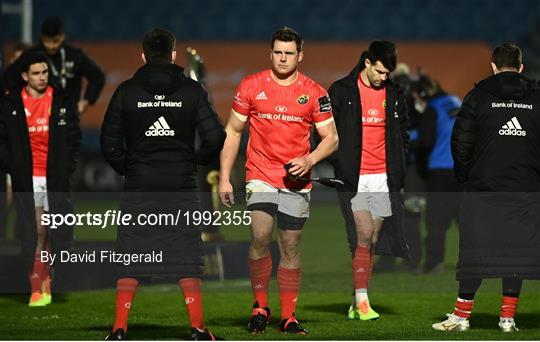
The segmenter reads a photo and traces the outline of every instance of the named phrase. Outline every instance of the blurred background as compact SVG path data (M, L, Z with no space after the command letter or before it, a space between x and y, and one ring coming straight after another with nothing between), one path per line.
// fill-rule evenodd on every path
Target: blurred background
M227 120L236 86L245 75L269 68L270 39L273 32L285 25L296 29L305 39L305 56L299 70L325 87L349 73L371 40L382 39L396 41L400 61L409 66L398 70L405 75L404 88L408 89L411 110L421 118L418 98L410 93L420 75L430 75L449 94L462 98L478 82L491 74L490 59L493 47L506 41L520 45L524 54L525 74L532 78L540 78L540 0L377 0L291 0L287 1L239 0L1 0L0 33L1 70L10 63L19 42L36 44L39 40L41 24L48 17L57 16L62 19L67 43L84 50L106 73L106 84L99 98L81 117L83 136L81 158L73 188L75 195L92 192L95 200L75 200L77 212L103 212L117 205L110 191L121 191L122 180L103 160L99 146L99 130L112 93L121 82L131 77L142 64L140 43L144 33L155 27L161 27L171 31L177 38L178 64L195 73L204 83L224 124ZM416 263L404 266L391 259L381 259L375 271L398 271L376 276L373 281L380 312L393 317L384 324L394 324L396 319L406 320L400 334L402 338L439 339L441 335L415 335L408 313L411 307L418 308L418 327L425 327L425 322L436 320L454 297L458 236L457 225L453 222L444 241L443 262L430 269L421 270L421 260L425 259L421 240L426 236L425 212L422 179L407 190L407 232L411 241L416 240ZM307 302L302 308L313 322L341 322L350 299L350 258L343 223L334 190L316 186L313 196L312 214L307 224L301 247L304 271L302 288ZM246 278L245 256L250 233L248 226L220 229L227 244L206 248L206 275L211 279ZM249 303L250 282L245 279L240 281L209 282L205 285L214 303L226 302L219 294L224 291L231 301ZM77 227L75 234L80 249L107 248L115 238L116 231ZM10 258L16 251L11 243L0 244L0 252L10 255L0 258L0 284L5 285L17 270ZM526 302L522 323L538 328L538 295ZM42 331L35 329L34 335L24 335L29 327L19 330L19 317L28 317L26 312L11 315L13 329L6 336L43 339ZM97 327L86 328L69 337L87 339L86 330L96 330L92 336L101 337L108 324L107 317L95 321L86 316L81 317ZM107 272L105 286L111 286L112 270L87 268L78 288L87 288L91 278ZM0 242L13 242L15 221L11 213L6 235L0 236ZM240 155L236 167L236 189L242 188L244 159ZM390 332L381 339L396 339L395 331L388 325L363 328ZM326 334L312 335L316 339L335 339L342 325ZM112 294L106 292L109 297L91 296L104 307L112 302ZM244 326L244 317L234 314L234 322L225 320L225 325ZM315 171L316 175L331 173L331 168L323 163ZM485 331L494 317L484 314L481 320ZM486 287L494 293L499 291L499 283L491 280ZM20 303L11 300L5 310L19 310ZM493 294L488 310L493 310L499 298ZM154 295L170 288L157 287L147 293ZM539 293L538 286L528 284L527 291ZM221 318L209 321L214 325L223 318L209 309L210 314ZM521 335L523 339L538 338L533 329L531 335ZM211 168L201 171L202 184ZM163 304L154 304L156 318ZM411 174L415 174L415 159L411 158ZM239 329L233 338L246 339ZM334 302L320 303L321 293L325 293L325 300ZM230 312L229 307L217 307L220 312ZM445 301L439 301L441 292L446 293ZM234 241L244 242L241 250ZM188 48L196 49L195 53L187 53ZM422 293L418 300L413 293ZM490 339L500 339L493 334Z
M540 2L536 0L519 0L510 2L503 0L419 0L415 1L395 0L366 1L362 0L292 0L285 3L259 0L248 1L234 0L114 0L73 1L63 0L2 0L0 21L0 46L2 69L9 65L20 42L35 44L39 42L41 25L45 18L56 16L63 20L66 42L81 49L103 69L106 75L105 87L96 103L81 116L83 138L80 164L76 173L73 190L78 193L120 191L123 181L103 160L99 147L99 130L112 93L121 82L131 77L142 64L140 43L144 33L155 27L161 27L171 31L177 38L178 64L185 67L190 75L196 75L206 85L212 101L224 123L228 117L235 88L245 75L269 68L270 39L273 32L285 25L294 28L305 38L305 57L300 67L301 71L325 87L349 73L371 40L382 39L396 41L400 62L409 66L398 70L406 75L405 89L421 75L429 75L448 93L461 98L479 81L491 74L490 63L491 49L498 44L509 41L518 44L524 52L525 75L534 78L540 76ZM313 201L329 203L338 210L333 190L317 186ZM412 195L411 210L418 220L423 210L423 199ZM236 167L236 188L242 188L244 159L240 155ZM328 165L322 164L314 172L319 175L333 172ZM206 181L207 173L218 166L214 166L201 172L201 183L211 190ZM411 111L418 102L409 94ZM412 192L423 191L422 185L407 190ZM458 232L454 230L451 234L455 246ZM447 251L455 256L455 247ZM227 233L233 240L237 233ZM247 229L241 235L248 239ZM105 239L114 238L111 232Z
M75 189L81 191L110 191L119 189L120 181L101 160L98 141L99 129L108 103L116 86L131 76L142 63L140 42L144 33L156 26L168 29L177 36L178 64L186 67L188 63L183 52L189 46L193 47L202 58L207 71L205 81L220 117L225 121L228 116L235 87L245 75L268 67L269 40L273 32L284 25L294 28L305 38L305 59L301 66L303 72L326 87L349 72L357 62L360 54L372 39L389 39L397 42L399 61L408 64L413 75L420 69L437 79L448 92L463 97L474 84L490 73L489 59L492 46L502 42L514 42L521 46L525 55L525 72L534 78L540 71L540 2L533 0L519 0L511 3L503 0L470 0L412 1L398 0L364 1L342 0L327 1L317 0L297 0L281 3L268 1L214 0L160 0L116 1L96 0L89 2L61 0L3 0L0 22L0 41L3 53L2 60L4 67L13 56L14 48L18 42L36 43L39 39L41 24L46 17L59 16L63 21L67 42L84 50L106 72L106 85L98 101L81 117L83 130L82 160L77 177Z

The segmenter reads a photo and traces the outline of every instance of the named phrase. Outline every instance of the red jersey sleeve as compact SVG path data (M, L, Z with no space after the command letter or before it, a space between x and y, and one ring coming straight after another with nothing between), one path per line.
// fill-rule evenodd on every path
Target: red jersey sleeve
M328 94L325 89L318 85L315 85L314 94L315 101L313 102L314 106L312 113L312 119L315 124L323 122L333 118L332 109L330 98Z
M238 113L247 117L249 115L252 108L252 87L249 86L250 82L249 83L250 78L244 78L238 86L235 95L232 107L233 110Z

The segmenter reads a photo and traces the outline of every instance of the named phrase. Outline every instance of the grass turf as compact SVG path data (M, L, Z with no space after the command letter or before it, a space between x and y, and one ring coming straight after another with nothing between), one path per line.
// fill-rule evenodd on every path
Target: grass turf
M273 322L263 336L250 336L245 330L252 300L249 280L209 281L204 283L204 309L207 326L215 333L231 340L262 339L369 340L493 340L508 339L531 340L540 337L540 287L538 282L525 282L516 319L520 332L513 334L502 334L497 329L500 300L500 280L486 280L477 296L470 331L465 333L445 333L432 330L430 325L445 318L443 314L452 310L457 285L454 279L454 268L457 251L457 231L454 227L448 232L446 253L447 271L437 275L413 275L405 271L386 273L375 273L370 284L370 298L373 306L381 315L381 319L374 322L349 321L345 319L349 303L351 288L350 258L342 222L336 205L314 204L301 244L301 252L304 273L297 311L298 319L311 333L306 336L290 336L279 334L276 330L280 312L276 281L272 280L270 303L274 316ZM45 308L27 308L27 295L0 295L0 339L29 340L102 340L110 328L114 319L114 289L100 291L76 292L53 296L53 304ZM175 340L188 337L188 319L179 288L174 285L141 286L136 296L130 316L129 339ZM249 230L244 227L228 228L222 230L228 240L249 240ZM93 238L95 234L111 234L112 230L100 233L85 227L86 238ZM78 211L85 212L84 206Z

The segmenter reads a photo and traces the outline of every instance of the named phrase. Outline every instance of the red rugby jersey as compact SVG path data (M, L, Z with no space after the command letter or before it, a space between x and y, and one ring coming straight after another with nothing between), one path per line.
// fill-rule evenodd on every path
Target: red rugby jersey
M310 182L293 182L288 178L284 165L292 159L308 155L310 150L310 130L313 124L325 125L333 120L332 111L329 97L325 89L309 78L299 72L296 81L288 86L279 85L272 77L270 69L245 77L237 88L233 104L234 111L243 116L239 119L249 119L249 141L247 149L246 176L246 181L257 179L264 181L277 188L302 189L311 187Z
M377 89L369 87L362 81L359 74L358 81L358 85L360 94L362 113L358 113L362 116L362 150L360 170L360 174L373 174L386 173L386 130L385 126L386 120L386 88Z
M26 120L28 128L30 140L33 165L33 176L46 176L48 151L49 131L49 120L51 111L53 96L53 88L48 86L44 95L40 98L35 98L29 95L24 87L21 93L21 95L26 115Z

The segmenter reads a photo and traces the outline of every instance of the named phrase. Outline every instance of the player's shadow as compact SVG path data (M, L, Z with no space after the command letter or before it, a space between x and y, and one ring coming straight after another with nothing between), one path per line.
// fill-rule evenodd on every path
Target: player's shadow
M212 326L228 326L226 327L235 326L247 326L248 321L250 317L234 317L232 318L219 318L205 319L205 325Z
M23 303L27 304L29 300L29 295L23 294L2 294L1 296L0 294L0 298L14 302L19 303Z
M135 323L129 325L129 329L128 336L130 340L190 340L190 328L186 326L166 326L154 324L145 324ZM86 327L80 330L86 330L99 331L103 332L103 338L110 332L111 326L92 326L90 327Z
M492 330L498 327L499 318L499 314L483 313L472 313L470 320L471 327L475 329L481 329ZM520 313L518 312L516 316L516 324L518 328L523 329L538 329L540 326L540 313Z
M21 303L28 304L29 298L29 294L2 294L0 296L2 299L6 299L17 303ZM63 303L68 302L67 295L65 294L55 294L53 291L52 298L53 304L56 303Z
M347 312L350 306L350 302L344 302L342 303L315 304L310 304L302 306L304 309L319 312L334 313L338 314L343 315L347 314ZM372 306L379 314L392 315L396 314L395 310L394 310L389 307L377 305Z

